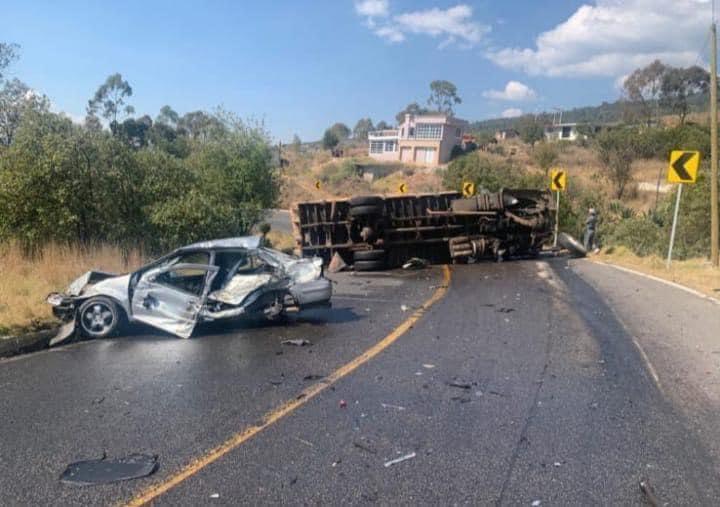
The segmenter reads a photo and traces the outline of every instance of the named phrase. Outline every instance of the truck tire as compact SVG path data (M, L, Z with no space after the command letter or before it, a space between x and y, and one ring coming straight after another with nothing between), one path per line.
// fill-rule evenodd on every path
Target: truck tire
M378 205L360 205L358 206L354 206L349 208L349 214L351 217L368 216L373 216L382 215L383 210L382 206Z
M358 261L354 262L354 267L355 271L372 271L383 270L386 266L385 260L368 260L366 261Z
M383 202L382 198L378 196L358 196L350 198L348 202L350 207L365 206L371 205L374 206L382 206Z
M360 261L384 261L386 254L385 250L377 249L375 250L358 250L353 253L353 258L355 262Z
M558 244L564 248L571 252L574 257L585 257L587 254L587 252L583 245L576 239L570 235L566 233L560 233L558 236Z

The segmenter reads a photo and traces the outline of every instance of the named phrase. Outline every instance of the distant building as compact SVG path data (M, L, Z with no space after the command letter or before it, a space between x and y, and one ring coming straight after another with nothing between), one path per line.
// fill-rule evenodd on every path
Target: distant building
M518 138L520 133L514 129L502 129L495 132L495 139L498 141L502 141L504 140Z
M550 125L546 125L544 129L545 138L549 141L561 140L574 141L579 137L578 127L578 123L558 123Z
M406 114L403 122L397 128L372 132L368 133L369 155L372 159L388 161L399 161L410 164L429 165L438 165L449 161L453 147L462 144L464 132L468 126L468 122L448 115L438 113L420 115Z

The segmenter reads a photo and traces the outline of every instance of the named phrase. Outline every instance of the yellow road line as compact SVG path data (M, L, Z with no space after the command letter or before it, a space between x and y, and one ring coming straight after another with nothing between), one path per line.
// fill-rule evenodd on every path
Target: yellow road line
M264 416L262 424L251 426L233 436L217 447L197 458L162 482L154 485L140 492L137 496L127 503L127 507L138 507L146 505L207 466L211 464L256 435L306 403L314 397L377 355L393 343L419 321L428 309L445 295L449 287L451 276L451 270L446 264L443 268L443 282L423 305L389 334L380 341L352 360L336 370L322 381L305 389L294 399L287 402L271 411Z

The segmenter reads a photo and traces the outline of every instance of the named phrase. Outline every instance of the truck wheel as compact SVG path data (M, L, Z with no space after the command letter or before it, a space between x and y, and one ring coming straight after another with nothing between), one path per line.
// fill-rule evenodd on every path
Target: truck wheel
M354 267L355 271L372 271L383 270L386 266L385 260L367 260L365 261L358 261L354 262Z
M372 206L383 206L383 198L376 196L357 196L352 198L348 200L350 207L365 206L371 205Z
M558 236L558 244L564 248L571 252L574 257L585 257L587 254L587 252L583 245L580 242L570 235L566 233L560 233Z
M385 250L378 249L376 250L358 250L353 253L353 257L354 261L384 261L386 254Z
M354 206L350 207L349 212L350 217L371 216L382 215L383 211L383 207L381 205L373 204L371 205L362 205Z
M80 307L78 313L79 328L84 336L91 338L104 338L111 335L119 328L121 317L121 311L116 304L111 299L104 297L92 297L84 302Z

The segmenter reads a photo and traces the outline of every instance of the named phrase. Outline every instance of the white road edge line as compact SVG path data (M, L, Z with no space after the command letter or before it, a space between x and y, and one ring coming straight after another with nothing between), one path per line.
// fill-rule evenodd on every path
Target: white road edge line
M588 259L593 263L610 267L658 282L684 291L711 302L717 305L720 305L720 300L696 290L675 282L634 270L629 268L598 260Z

